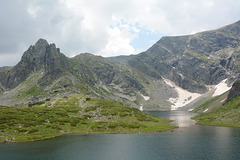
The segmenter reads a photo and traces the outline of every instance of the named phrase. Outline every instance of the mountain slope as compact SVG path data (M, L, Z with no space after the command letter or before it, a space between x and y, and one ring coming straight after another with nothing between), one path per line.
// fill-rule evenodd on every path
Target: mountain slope
M0 99L2 105L19 105L23 103L31 103L37 101L43 100L47 97L55 98L63 95L77 93L81 93L93 96L115 100L131 104L135 107L138 107L136 103L140 93L146 95L144 88L140 82L134 77L133 72L124 67L119 66L111 63L102 57L89 54L81 54L72 58L68 58L62 54L58 48L56 48L55 44L49 44L45 39L39 39L35 45L29 47L27 51L23 55L21 61L15 66L11 68L7 68L0 70Z
M228 79L226 82L229 87L235 81L238 76L240 65L240 21L219 29L185 36L163 37L155 44L145 52L139 54L130 59L127 64L141 73L142 73L150 79L160 81L167 83L169 80L175 84L173 85L180 87L187 92L202 94L206 94L209 89L215 87L209 87L223 82L223 80ZM171 96L165 101L171 101L173 108L181 107L193 100L192 96L186 97L186 102L180 104L180 95L176 96L178 97ZM172 98L176 99L173 102ZM181 94L179 91L178 94Z
M151 78L160 79L163 77L171 80L184 89L192 92L203 93L207 91L206 85L215 85L222 81L222 80L239 71L238 67L239 65L239 54L240 32L239 34L240 26L240 21L236 23L216 30L194 34L195 35L172 37L164 37L162 38L148 50L136 56L128 62L129 65L137 69Z
M93 89L95 94L101 97L109 98L114 100L123 101L131 101L134 105L136 100L139 93L145 94L144 88L138 79L135 78L133 72L124 67L118 66L111 63L102 57L93 55L88 53L84 53L86 54L81 54L77 56L70 59L70 61L73 67L73 71L74 75L90 86L89 87Z
M76 69L80 75L81 73L81 77L84 77L85 82L86 81L91 80L90 76L91 77L95 78L91 81L88 82L94 84L98 83L102 83L108 85L112 84L115 85L119 85L123 88L135 88L139 90L141 90L141 86L135 79L131 77L131 73L124 73L123 69L118 67L106 60L102 57L95 56L91 54L81 54L71 59L71 61L77 64L73 67L80 67ZM124 72L128 72L130 71L126 71Z
M220 126L236 127L240 127L240 116L239 118L240 112L240 89L239 80L237 80L233 85L233 86L229 93L224 93L224 94L214 98L211 100L200 106L193 111L198 112L204 111L203 112L204 114L199 115L193 118L197 121L197 124L209 125Z
M221 126L236 127L240 127L240 117L239 119L240 111L240 97L237 97L228 101L223 105L213 109L209 112L202 115L197 116L193 118L193 119L197 121L197 124L208 125Z
M125 55L121 56L111 57L106 57L106 59L112 63L120 65L124 65L131 59L136 55L124 56Z

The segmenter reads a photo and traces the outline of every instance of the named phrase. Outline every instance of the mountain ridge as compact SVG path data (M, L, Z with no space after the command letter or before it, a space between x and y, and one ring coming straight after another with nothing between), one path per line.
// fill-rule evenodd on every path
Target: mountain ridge
M18 91L8 98L24 95L25 103L33 96L31 92L40 93L42 97L78 93L82 93L97 97L120 101L145 110L168 110L177 105L180 98L179 93L174 86L178 86L187 92L191 93L204 94L209 90L209 85L216 85L228 78L227 84L230 85L236 80L240 71L240 21L233 24L215 30L202 32L191 35L168 37L163 37L156 43L146 51L134 56L125 56L113 58L105 58L87 53L78 55L72 58L67 57L61 53L59 48L56 48L55 44L49 44L45 39L40 39L24 53L20 62L15 67L0 69L0 98L8 96L7 92L13 90L18 90L21 85L27 87L27 92L21 95ZM37 80L35 88L27 84L22 85L34 72ZM185 98L183 104L186 104L193 100L191 96ZM171 81L175 85L170 85L167 81Z
M218 55L220 51L223 51L229 48L233 50L239 46L240 41L239 37L240 33L234 30L240 30L240 21L239 21L231 25L215 30L198 33L192 35L186 36L163 37L155 44L145 52L139 54L129 61L128 64L140 70L145 73L147 73L150 77L159 79L161 77L167 78L173 81L183 88L190 91L202 93L207 91L205 85L214 85L218 83L229 76L228 72L226 70L232 66L223 66L227 63L229 64L232 62L223 62L228 61L223 58L221 64L217 58L224 55ZM202 69L198 66L206 66L210 70ZM232 36L231 32L238 33L234 39ZM221 33L224 31L228 31L225 36ZM144 67L147 71L142 71ZM228 60L231 60L231 55ZM191 85L186 85L186 83Z

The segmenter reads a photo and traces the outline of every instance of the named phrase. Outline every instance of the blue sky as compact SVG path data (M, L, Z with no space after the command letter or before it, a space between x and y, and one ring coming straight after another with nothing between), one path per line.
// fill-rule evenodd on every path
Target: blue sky
M143 29L142 28L139 32L137 37L132 41L131 42L130 44L137 50L137 53L140 52L146 51L148 49L155 43L163 36L165 36L165 35L160 33L156 33Z
M165 36L165 35L161 33L148 30L144 28L140 27L140 24L129 24L123 20L122 20L115 26L111 26L112 30L115 27L119 28L121 30L127 29L130 34L134 35L134 37L129 44L135 49L135 53L139 53L147 50L148 49L162 37Z
M111 56L137 54L148 49L163 36L171 36L191 34L202 31L214 29L233 23L240 20L240 0L199 0L195 1L191 0L122 0L53 0L0 0L0 66L10 65L14 65L19 62L22 55L29 46L35 44L39 38L44 38L50 43L55 43L67 57L71 57L86 52L107 57Z

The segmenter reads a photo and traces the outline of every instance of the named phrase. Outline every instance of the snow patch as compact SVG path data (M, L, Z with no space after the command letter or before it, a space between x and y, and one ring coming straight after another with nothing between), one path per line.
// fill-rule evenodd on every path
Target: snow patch
M143 111L143 106L140 106L140 109L138 110Z
M222 103L228 99L226 98L227 99L224 99L220 102Z
M151 98L150 97L142 95L143 94L139 94L145 99L143 100L147 101Z
M188 112L190 112L194 110L195 109L188 109Z
M206 109L203 111L204 113L208 111L208 109Z
M214 87L215 91L213 95L211 96L214 97L222 94L232 88L230 87L228 87L226 81L228 80L226 79L224 80L223 80L218 84Z
M171 110L175 110L180 107L182 107L194 100L202 95L203 94L193 93L188 91L178 86L173 82L170 80L164 78L165 83L170 86L173 87L178 94L178 97L176 98L169 98L169 100L167 100L173 104L172 106L171 104Z

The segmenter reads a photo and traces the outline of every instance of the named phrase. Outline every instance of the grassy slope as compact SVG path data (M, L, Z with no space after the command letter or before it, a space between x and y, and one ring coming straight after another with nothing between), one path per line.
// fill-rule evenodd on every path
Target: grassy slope
M221 95L215 97L205 102L193 110L192 112L197 113L204 113L205 110L208 109L208 112L217 107L219 107L223 105L223 103L227 98L227 96L229 92L226 92Z
M206 125L221 126L236 127L240 127L240 97L239 97L229 100L221 106L213 109L209 112L208 113L199 115L193 118L193 119L197 121L197 124ZM219 101L216 99L208 102L205 103L209 103L210 106L214 101ZM222 96L218 97L221 98L221 97Z
M170 120L163 119L149 114L143 113L136 109L123 106L121 103L101 99L91 98L81 95L72 95L71 97L47 101L40 103L32 104L31 107L24 106L18 107L12 107L0 106L0 142L4 142L6 140L13 142L22 142L45 139L69 133L127 133L150 132L159 132L173 129L177 126L169 126Z

